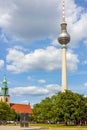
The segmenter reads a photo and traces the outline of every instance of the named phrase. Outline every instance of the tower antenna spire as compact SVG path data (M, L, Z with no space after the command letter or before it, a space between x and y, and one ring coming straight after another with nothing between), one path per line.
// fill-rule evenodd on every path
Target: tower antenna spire
M62 0L62 22L65 22L65 0Z
M67 89L67 67L66 54L66 46L70 41L70 36L67 31L67 30L66 26L67 28L67 23L65 21L65 0L62 0L62 19L61 28L61 32L58 38L58 42L61 44L62 48L62 92L65 92Z

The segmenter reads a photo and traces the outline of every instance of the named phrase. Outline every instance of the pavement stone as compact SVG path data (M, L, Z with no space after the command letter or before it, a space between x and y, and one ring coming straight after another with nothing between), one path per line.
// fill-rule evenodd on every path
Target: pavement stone
M0 130L39 130L43 128L40 127L26 127L14 126L6 126L8 125L5 126L1 125L0 128Z

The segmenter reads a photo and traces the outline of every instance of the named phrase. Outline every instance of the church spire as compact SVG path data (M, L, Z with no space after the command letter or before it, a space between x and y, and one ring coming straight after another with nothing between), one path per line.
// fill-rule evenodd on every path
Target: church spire
M10 105L10 96L9 96L7 84L6 75L4 75L4 78L2 84L1 93L0 97L0 101L5 102L9 105Z
M7 84L6 75L4 75L3 84L2 85L1 92L2 96L8 96L9 94L8 93L8 89Z

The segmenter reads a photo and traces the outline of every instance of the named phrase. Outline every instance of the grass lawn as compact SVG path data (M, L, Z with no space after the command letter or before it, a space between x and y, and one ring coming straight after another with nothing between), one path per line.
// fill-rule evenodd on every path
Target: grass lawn
M32 124L32 126L40 126L44 128L43 130L87 130L87 126L64 126L60 125L62 126L51 124ZM30 126L31 126L31 125L30 124Z
M76 127L72 128L74 127L68 128L69 127L65 128L57 127L59 128L55 127L57 128L49 127L49 130L87 130L87 128L77 127L79 128Z

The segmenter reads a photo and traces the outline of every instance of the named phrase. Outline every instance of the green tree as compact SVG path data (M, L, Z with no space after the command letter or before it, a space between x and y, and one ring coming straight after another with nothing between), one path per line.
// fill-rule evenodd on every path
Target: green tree
M71 121L80 122L80 120L84 119L85 110L84 112L85 108L85 103L83 95L82 95L75 93L74 93L70 91L66 91L65 93L61 93L57 95L57 99L58 109L58 117L61 121L61 119L65 121L67 125L67 122Z
M0 103L0 120L15 120L15 118L16 114L14 110L10 108L10 107L7 103L1 102Z
M43 121L48 121L59 122L63 121L67 124L72 121L74 121L76 123L80 123L81 121L86 119L87 117L87 98L82 95L75 93L72 92L68 90L69 91L67 91L63 93L60 92L56 94L49 98L50 97L48 97L43 100L38 104L34 105L33 112L34 110L34 116L35 118L33 119L40 121L40 120Z
M39 103L41 104L38 104L34 105L34 107L33 111L36 119L41 122L47 122L51 120L52 120L53 113L52 108L53 105L52 104L51 98L48 97L46 98Z

